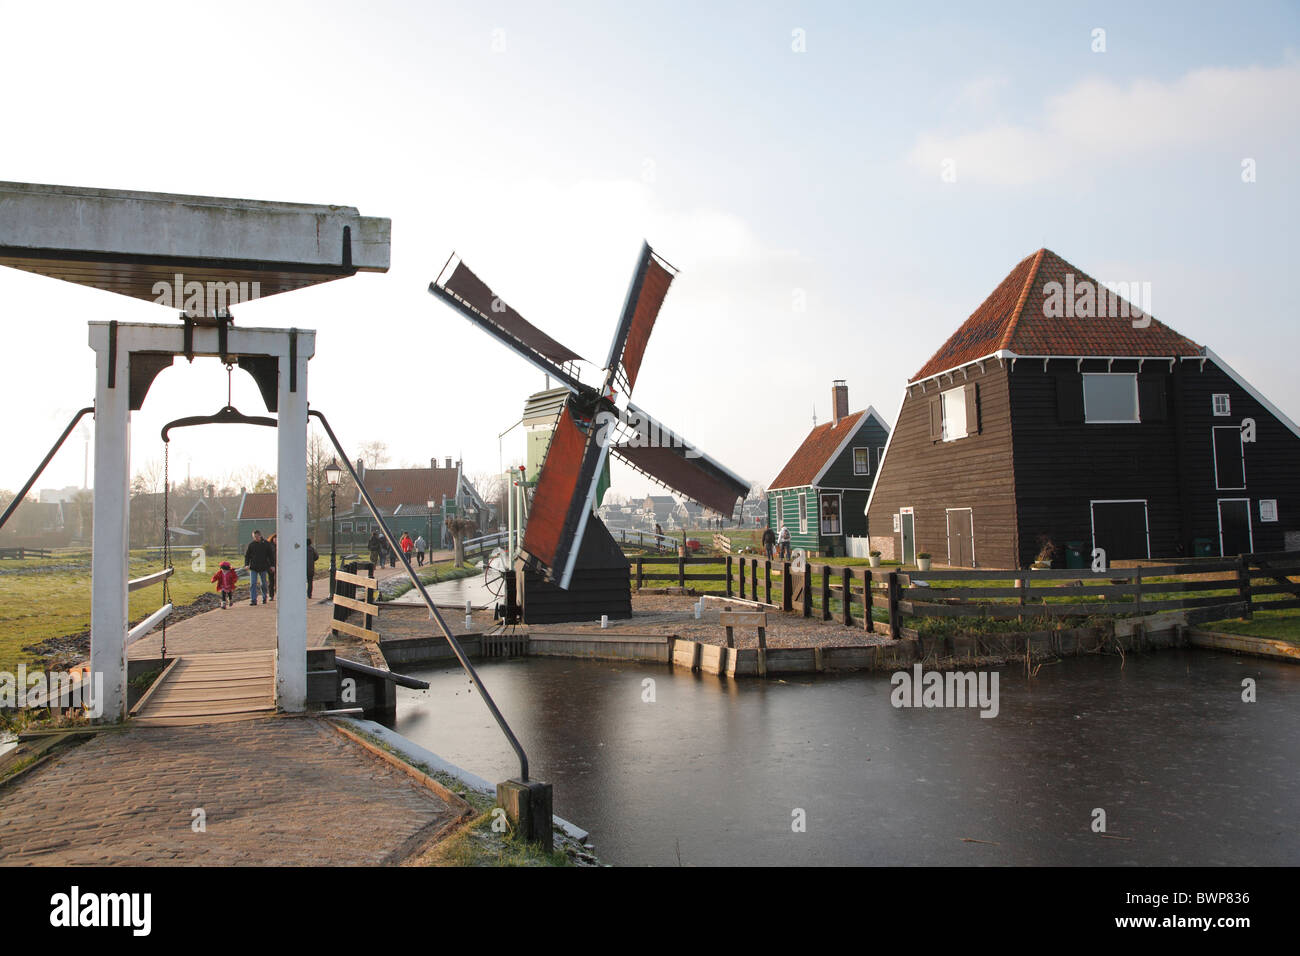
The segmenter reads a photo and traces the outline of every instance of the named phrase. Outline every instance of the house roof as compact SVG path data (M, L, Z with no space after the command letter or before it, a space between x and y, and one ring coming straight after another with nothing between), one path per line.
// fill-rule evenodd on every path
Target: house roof
M909 381L914 382L1004 350L1019 356L1088 356L1167 357L1205 354L1203 348L1152 317L1148 324L1135 326L1133 316L1143 314L1130 302L1126 316L1120 308L1103 308L1104 303L1115 307L1124 300L1045 247L1021 261L959 328ZM1097 306L1090 317L1053 315L1049 304L1060 304L1064 288L1079 289L1086 280L1097 290ZM1061 288L1047 288L1056 282Z
M238 515L238 520L275 520L277 492L246 492L243 497Z
M843 418L836 424L830 421L814 427L780 472L769 485L769 490L811 485L826 465L836 454L868 413L860 410Z
M367 469L362 476L362 480L370 494L382 511L390 513L402 508L404 513L416 512L424 514L429 500L455 499L458 468L423 468Z

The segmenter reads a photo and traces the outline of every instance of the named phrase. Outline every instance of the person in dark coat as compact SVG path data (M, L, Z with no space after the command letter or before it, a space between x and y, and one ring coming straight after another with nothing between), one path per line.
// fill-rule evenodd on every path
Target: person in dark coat
M251 606L257 604L259 580L262 586L263 594L262 603L266 604L267 598L268 579L267 572L274 564L274 552L269 541L264 539L260 530L254 530L245 554L245 565L250 573Z
M271 550L271 555L270 566L267 573L268 585L268 594L270 600L275 600L277 569L277 534L273 533L269 539L269 543Z
M764 531L761 538L766 558L770 561L774 556L774 551L776 543L776 535L769 525Z
M307 548L307 552L306 556L307 562L306 572L307 578L307 597L310 599L312 595L316 563L319 559L319 554L312 544L312 540L309 537L306 542Z
M380 555L383 542L377 531L372 533L367 545L372 565L378 568L380 564Z

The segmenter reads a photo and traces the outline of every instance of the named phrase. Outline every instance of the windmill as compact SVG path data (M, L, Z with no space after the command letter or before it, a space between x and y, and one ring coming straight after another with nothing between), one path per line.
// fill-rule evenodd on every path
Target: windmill
M643 243L598 387L580 381L576 363L585 359L524 319L453 254L428 290L568 390L534 492L520 552L525 568L568 593L571 604L583 603L583 594L614 572L621 574L623 594L627 595L627 561L594 511L601 477L611 455L659 483L721 514L732 514L736 501L747 493L749 484L630 401L653 327L676 270Z

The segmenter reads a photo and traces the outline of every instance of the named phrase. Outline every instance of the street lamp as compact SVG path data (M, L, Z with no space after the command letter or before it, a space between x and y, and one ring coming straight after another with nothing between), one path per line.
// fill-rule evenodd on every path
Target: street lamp
M426 503L427 507L427 522L428 534L426 540L431 563L432 559L431 554L433 550L432 531L432 517L434 507L439 503L432 499L428 499Z
M336 554L336 522L335 517L336 495L336 488L341 479L341 469L336 459L332 459L330 464L324 469L327 482L330 487L331 501L331 554L329 594L332 600L335 592Z

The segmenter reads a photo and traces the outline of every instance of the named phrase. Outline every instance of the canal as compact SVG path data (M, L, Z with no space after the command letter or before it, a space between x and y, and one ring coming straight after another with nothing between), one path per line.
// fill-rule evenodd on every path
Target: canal
M538 658L480 664L481 676L528 751L534 777L554 783L556 813L589 830L597 853L605 862L623 865L1054 865L1296 865L1300 860L1297 796L1300 786L1300 667L1202 651L1169 651L1139 656L1074 658L1043 667L1032 681L1017 667L1000 671L998 716L983 719L975 708L894 708L889 674L823 675L767 681L731 681L655 665L631 665ZM518 764L462 671L444 668L407 671L432 683L427 691L399 689L397 731L456 764L494 781L517 775ZM1255 680L1258 702L1242 702L1244 678ZM1106 834L1092 832L1095 809L1106 813ZM807 829L794 832L801 814Z

